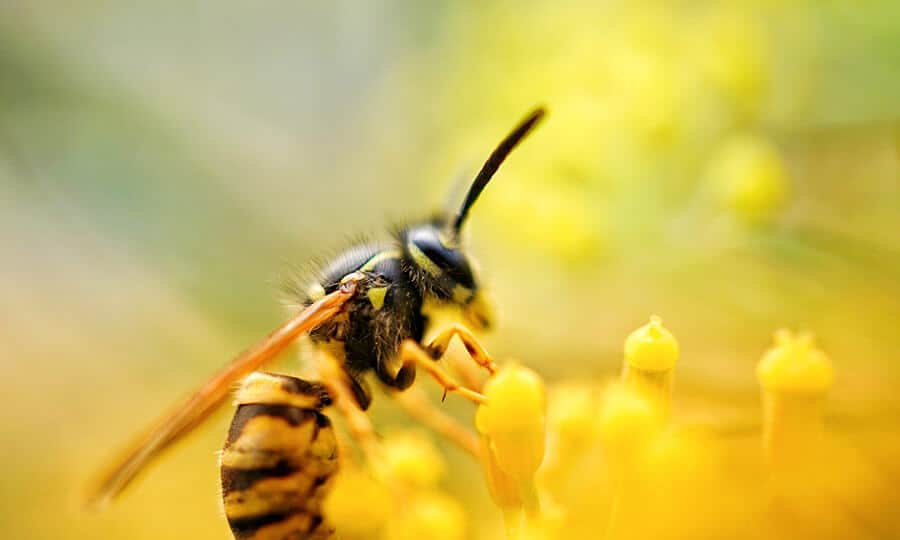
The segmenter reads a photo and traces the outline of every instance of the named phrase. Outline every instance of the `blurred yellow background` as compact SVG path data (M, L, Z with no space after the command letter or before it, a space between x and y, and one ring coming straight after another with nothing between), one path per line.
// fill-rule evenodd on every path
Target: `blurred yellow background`
M0 4L0 374L4 404L0 411L0 537L17 539L96 538L229 538L219 507L216 458L231 411L225 411L155 465L114 507L98 515L81 512L80 498L91 476L132 434L221 364L282 320L277 285L291 268L340 249L357 232L383 237L389 224L426 215L441 205L454 177L472 175L495 143L531 106L547 105L548 119L511 157L472 213L470 243L498 305L499 326L485 341L497 358L515 357L542 374L547 383L612 378L620 369L624 336L657 312L681 343L673 413L685 422L738 423L761 413L754 367L779 326L811 330L838 373L827 408L829 424L884 480L900 480L900 123L900 4L893 2L593 2L587 1L314 3L182 2L111 3L15 1ZM499 538L501 515L492 508L477 464L442 442L452 471L444 485L466 508L469 537ZM900 531L894 523L851 521L843 537L895 537ZM381 395L372 411L380 430L410 423ZM471 406L449 397L444 407L470 423ZM900 505L897 488L877 499L886 509ZM760 441L752 436L736 443L739 452L754 452Z

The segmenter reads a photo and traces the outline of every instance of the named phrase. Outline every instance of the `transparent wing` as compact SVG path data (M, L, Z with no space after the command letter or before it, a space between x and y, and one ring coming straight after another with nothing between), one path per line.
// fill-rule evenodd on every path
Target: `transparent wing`
M86 503L90 508L101 508L122 492L145 466L149 462L163 450L208 418L227 398L232 390L233 384L259 368L278 354L300 335L313 329L336 315L355 292L355 282L351 280L342 285L340 289L323 297L288 320L257 344L242 353L170 412L163 416L144 433L134 441L127 451L102 475L94 488L89 491Z

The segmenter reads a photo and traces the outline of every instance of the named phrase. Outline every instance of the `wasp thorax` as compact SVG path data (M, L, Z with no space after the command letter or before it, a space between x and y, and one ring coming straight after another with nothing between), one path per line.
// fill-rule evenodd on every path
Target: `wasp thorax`
M406 257L413 267L417 280L425 290L445 299L461 304L466 304L474 298L477 287L468 257L461 249L456 237L447 233L441 226L430 223L409 228L402 235L403 247Z

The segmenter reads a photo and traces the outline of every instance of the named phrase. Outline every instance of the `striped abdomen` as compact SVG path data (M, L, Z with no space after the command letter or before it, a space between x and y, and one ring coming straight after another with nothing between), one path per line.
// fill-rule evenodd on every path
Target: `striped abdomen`
M324 521L321 512L322 501L337 470L337 447L330 421L320 411L331 402L323 386L292 377L257 372L247 378L236 397L238 405L221 457L221 475L224 510L236 540L299 540L332 538L333 528Z

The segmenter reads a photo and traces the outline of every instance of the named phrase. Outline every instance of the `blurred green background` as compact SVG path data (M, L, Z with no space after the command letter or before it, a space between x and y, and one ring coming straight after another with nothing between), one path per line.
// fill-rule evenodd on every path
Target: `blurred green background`
M831 410L872 460L898 476L900 362L900 4L891 1L835 2L409 2L75 2L11 1L0 4L0 370L5 405L0 410L0 536L7 538L228 538L218 506L216 457L229 418L226 411L171 453L112 509L96 515L81 513L79 499L91 475L135 431L223 362L282 320L277 284L292 267L337 250L357 232L382 235L391 222L420 217L440 207L453 177L473 173L499 138L531 107L541 102L551 110L547 121L510 159L473 212L470 243L498 305L499 327L485 342L499 358L518 357L552 381L615 375L624 336L657 312L682 343L676 410L686 418L754 415L759 405L753 367L778 326L813 330L839 370ZM472 500L473 532L497 528L476 466L450 448L455 474L447 489ZM383 398L373 411L380 426L404 421ZM472 408L450 399L445 405L467 419Z

